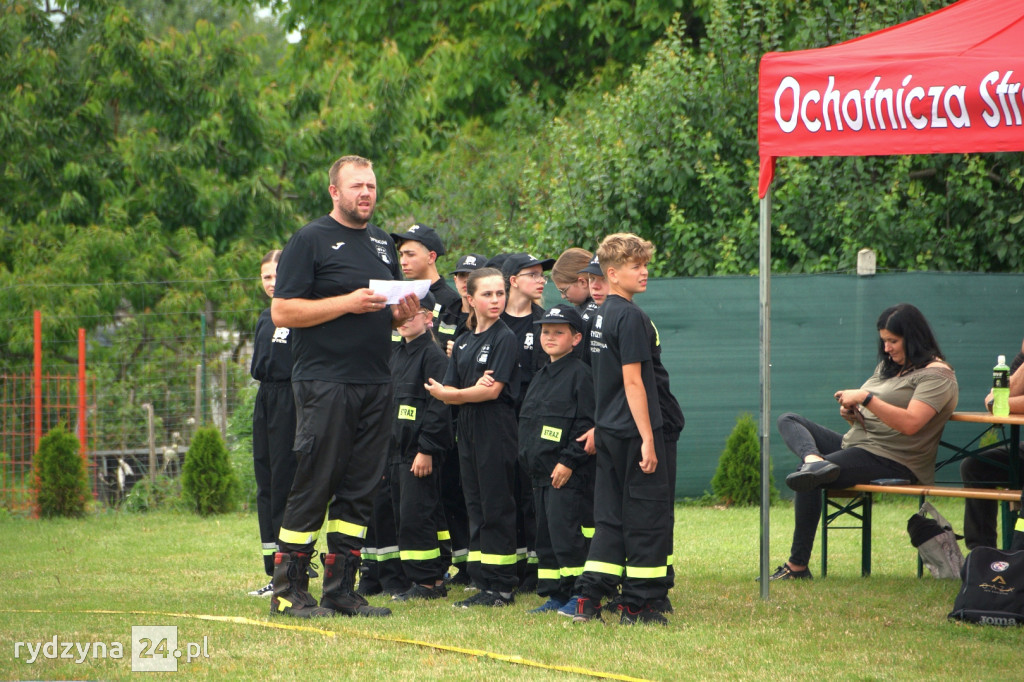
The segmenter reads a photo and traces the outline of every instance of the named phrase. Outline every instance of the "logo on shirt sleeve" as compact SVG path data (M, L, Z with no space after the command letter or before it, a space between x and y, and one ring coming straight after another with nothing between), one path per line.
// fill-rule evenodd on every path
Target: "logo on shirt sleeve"
M290 329L285 327L276 327L272 339L272 343L282 343L287 344L290 331Z
M404 405L400 405L398 411L398 420L407 420L416 421L416 414L417 410L415 406Z

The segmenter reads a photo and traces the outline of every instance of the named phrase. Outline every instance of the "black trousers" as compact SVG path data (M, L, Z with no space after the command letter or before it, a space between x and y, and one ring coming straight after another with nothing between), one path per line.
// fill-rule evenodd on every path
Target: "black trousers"
M290 382L262 382L257 391L252 419L252 438L253 462L256 485L256 503L264 569L268 576L273 576L273 555L277 548L277 540L289 492L291 488L296 468L296 459L292 449L295 436L296 420L294 399Z
M518 584L516 569L516 508L514 496L514 480L517 457L517 421L512 407L497 401L462 405L459 412L458 443L463 487L466 499L470 533L468 566L470 576L480 589L508 592L515 590Z
M640 469L641 441L640 437L625 439L615 437L598 428L595 433L597 465L594 506L595 532L583 573L576 582L575 593L596 599L613 596L621 583L623 600L632 606L641 607L646 601L664 598L667 593L667 562L671 549L671 506L668 468L665 464L664 442L660 428L654 431L654 442L659 464L653 473L645 474Z
M535 503L532 485L529 475L521 461L517 457L515 465L514 492L516 507L516 554L517 558L516 567L517 578L520 584L537 574L538 563L536 548L536 538L538 518Z
M441 548L445 562L461 570L465 569L469 550L469 524L460 471L460 461L457 448L453 448L451 452L447 453L441 465L440 478L440 495L448 536L442 543ZM457 432L457 425L453 432Z
M394 508L398 493L395 483L391 476L391 467L386 467L373 501L373 511L361 552L360 573L361 585L380 589L388 594L397 594L405 591L411 586L404 574L399 550L397 524Z
M1009 484L1009 451L1000 447L981 453L980 457L970 457L961 461L960 472L963 483L968 487L991 488ZM964 524L964 539L966 547L970 549L980 546L999 547L997 527L998 502L993 500L965 499ZM1021 457L1021 469L1024 470L1024 457ZM993 462L982 461L981 456Z
M581 523L586 502L586 492L583 487L563 487L558 489L549 485L533 487L537 517L536 550L538 561L538 594L565 602L572 596L575 581L582 572L587 556L588 543L582 532Z
M408 581L425 585L432 585L443 578L449 563L442 555L441 542L446 530L440 498L441 458L434 458L432 473L428 476L420 478L411 473L411 461L393 463L390 468L393 495L392 499L397 532L397 542L404 574Z
M373 509L374 496L383 474L391 428L390 419L392 401L390 384L374 385L344 384L319 381L299 381L292 384L296 407L297 423L294 447L297 461L297 469L286 507L279 538L280 551L308 552L313 550L327 510L327 546L330 553L360 552Z
M916 483L916 478L908 468L894 461L873 454L860 448L842 449L842 435L793 413L787 413L780 416L777 423L779 432L786 444L802 461L809 454L817 454L840 467L839 479L824 487L831 489L840 489L863 483L879 478L905 478ZM817 488L810 491L794 493L795 524L789 562L798 566L806 566L809 561L821 515L822 501L821 489Z

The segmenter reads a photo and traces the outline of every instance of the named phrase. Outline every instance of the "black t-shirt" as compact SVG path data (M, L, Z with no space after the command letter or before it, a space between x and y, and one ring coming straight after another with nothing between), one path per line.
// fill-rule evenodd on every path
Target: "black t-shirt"
M661 360L662 350L659 331L652 321L651 323L654 334L655 343L652 354L653 368L663 420L663 432L666 440L676 440L685 425L685 419L679 403L671 391L669 375Z
M402 276L394 244L389 235L374 225L368 224L365 229L353 229L342 225L328 215L312 221L294 234L285 247L279 260L275 298L322 299L349 293L368 286L370 279L401 280ZM347 314L313 327L293 329L293 380L316 380L360 384L385 384L390 382L389 360L393 313L388 305L380 311L360 314Z
M514 405L519 389L519 367L517 359L517 346L515 337L505 324L500 319L482 333L466 332L456 339L446 373L442 384L459 388L473 387L486 370L492 370L492 378L505 384L497 399L509 405Z
M518 359L520 370L519 380L521 385L517 407L520 403L536 371L548 361L548 356L544 353L539 341L540 328L533 322L543 317L544 309L536 304L531 304L531 314L523 317L517 317L510 315L506 312L502 312L501 318L516 337L518 348Z
M290 341L291 334L288 328L275 326L272 321L270 308L266 308L259 315L254 334L254 345L250 371L252 377L259 382L283 382L290 381L292 372L292 357Z
M609 295L595 317L590 340L596 402L595 421L596 427L620 438L632 438L640 435L631 414L624 390L622 367L629 364L641 362L641 375L645 390L652 429L658 429L663 425L652 361L656 340L653 327L648 316L635 304L617 295Z
M581 316L584 322L584 327L580 330L582 337L580 343L575 346L572 354L583 361L589 366L591 364L590 343L590 331L600 306L593 301L593 299L588 299L580 311Z

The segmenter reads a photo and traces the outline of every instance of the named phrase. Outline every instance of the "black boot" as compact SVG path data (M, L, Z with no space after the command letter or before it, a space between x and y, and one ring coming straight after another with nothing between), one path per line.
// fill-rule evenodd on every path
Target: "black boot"
M360 556L354 552L321 555L324 571L324 588L321 606L347 616L385 617L391 615L391 610L385 607L374 607L369 605L365 598L354 591L355 577L360 561Z
M315 598L308 592L310 554L294 552L287 553L279 552L274 554L273 594L271 598L270 611L272 615L288 615L301 618L322 617L330 617L334 615L330 609L319 607Z

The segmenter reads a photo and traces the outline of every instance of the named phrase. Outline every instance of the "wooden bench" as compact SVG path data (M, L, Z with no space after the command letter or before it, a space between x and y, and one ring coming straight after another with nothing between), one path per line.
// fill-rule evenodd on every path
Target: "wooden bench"
M1009 503L1020 501L1022 490L978 488L948 487L938 485L897 485L889 486L870 484L861 484L845 489L823 489L821 541L821 576L827 576L828 554L828 534L830 529L857 529L861 530L862 576L867 577L871 571L872 504L874 493L918 496L921 505L928 496L995 500L1003 502L1001 506L1004 550L1008 545L1017 514L1010 514ZM853 525L836 525L836 521L848 517L860 523ZM918 577L922 576L922 563L918 557Z

